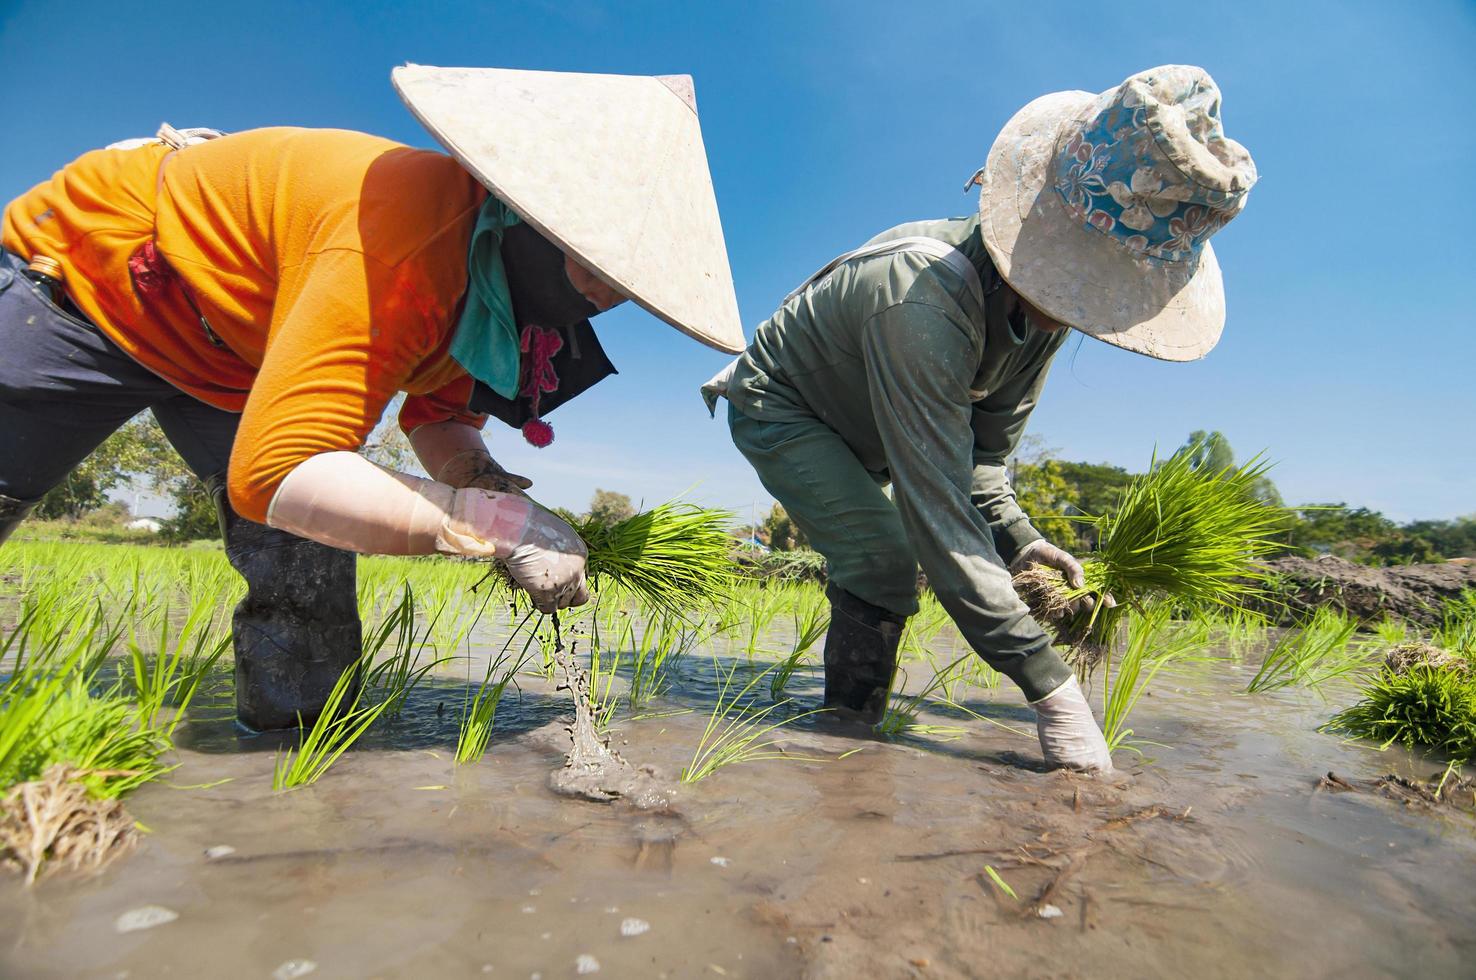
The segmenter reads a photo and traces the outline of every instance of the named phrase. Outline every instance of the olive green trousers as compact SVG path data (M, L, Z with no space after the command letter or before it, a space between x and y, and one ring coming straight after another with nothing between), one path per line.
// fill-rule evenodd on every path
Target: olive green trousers
M774 422L749 418L729 404L728 421L734 443L756 471L764 487L780 503L814 549L826 557L830 581L864 601L901 616L910 616L918 611L918 561L896 506L884 491L885 477L866 470L838 433L819 420ZM967 641L990 665L1016 682L1031 702L1053 692L1070 677L1070 670L1049 643L1032 651L1000 651L982 631L973 629L973 610L992 603L1001 606L1020 602L1011 589L1008 595L991 595L997 587L994 580L976 582L975 592L949 611Z

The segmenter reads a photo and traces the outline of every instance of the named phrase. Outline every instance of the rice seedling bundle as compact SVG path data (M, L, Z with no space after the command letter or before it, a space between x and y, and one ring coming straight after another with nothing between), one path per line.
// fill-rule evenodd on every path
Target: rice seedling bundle
M1456 763L1466 763L1476 760L1476 674L1467 669L1455 669L1422 663L1401 671L1385 667L1362 689L1360 701L1334 717L1325 728L1379 741L1386 746L1397 742L1409 748L1421 747L1440 752Z
M1282 546L1276 538L1286 527L1290 512L1257 496L1255 488L1270 466L1259 456L1241 466L1212 471L1194 466L1195 447L1189 446L1160 462L1155 458L1148 472L1133 479L1120 495L1115 510L1088 520L1098 529L1098 550L1083 561L1086 582L1082 588L1069 589L1056 572L1036 566L1016 577L1017 589L1038 620L1056 630L1058 642L1086 651L1085 665L1090 668L1116 637L1122 614L1129 608L1144 609L1149 601L1171 601L1179 609L1235 609L1261 592L1266 575L1261 561ZM1115 608L1103 601L1110 595L1121 605ZM1089 613L1079 600L1092 599Z
M612 584L624 589L651 610L678 616L691 609L718 605L730 596L735 572L731 556L732 539L727 529L732 516L727 512L676 502L664 504L612 525L589 519L575 526L588 548L587 574L596 588Z

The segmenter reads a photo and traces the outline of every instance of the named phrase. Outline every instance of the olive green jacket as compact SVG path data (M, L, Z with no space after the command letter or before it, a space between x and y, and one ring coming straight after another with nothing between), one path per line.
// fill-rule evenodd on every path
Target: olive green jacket
M978 578L964 567L980 557L1008 565L1024 546L1040 538L1014 497L1005 463L1017 445L1066 332L1045 333L1024 322L1017 333L1005 316L1005 295L983 245L977 217L903 224L878 235L873 242L920 235L957 247L978 271L983 293L951 264L915 250L851 259L795 293L761 326L735 366L724 393L744 416L778 422L817 418L837 432L879 482L890 482L917 558L935 589L948 583L961 591ZM1012 595L981 597L994 614L985 630L1007 647L1039 648L1046 641L1033 621L1019 622L1019 603ZM705 388L711 406L716 392Z

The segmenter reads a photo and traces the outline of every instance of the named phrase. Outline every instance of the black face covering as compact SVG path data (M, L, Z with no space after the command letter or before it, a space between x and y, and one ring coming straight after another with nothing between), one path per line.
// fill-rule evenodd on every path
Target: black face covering
M501 250L511 294L514 317L520 328L529 324L561 330L596 315L600 311L572 285L566 273L565 256L561 249L526 223L522 222L505 229Z
M532 397L528 393L533 358L525 352L517 397L505 398L481 382L475 382L468 406L472 411L493 415L516 429L540 418L616 371L602 349L588 319L601 312L578 291L568 279L563 250L522 221L505 229L500 250L507 276L514 319L520 331L557 332L562 343L549 360L551 376L557 383L555 390L540 390ZM541 375L551 377L546 369Z

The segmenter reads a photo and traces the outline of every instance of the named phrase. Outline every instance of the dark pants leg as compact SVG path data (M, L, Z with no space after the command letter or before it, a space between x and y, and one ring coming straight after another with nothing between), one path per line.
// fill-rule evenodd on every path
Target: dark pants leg
M25 263L0 249L0 542L42 497L116 429L143 410L151 408L172 445L214 493L221 513L228 560L247 582L248 592L233 618L239 718L251 728L284 728L315 718L338 676L360 656L361 640L355 593L355 556L243 519L230 510L224 495L224 479L239 417L190 398L136 363L75 312L61 309L20 272Z
M226 500L225 476L239 417L178 394L152 408L169 441L210 489L220 515L228 560L246 582L249 590L233 614L233 636L238 720L255 730L275 730L313 722L339 676L357 661L363 648L356 596L356 555L241 518Z
M824 647L825 706L845 718L875 725L883 719L893 681L902 632L909 616L917 611L917 565L895 506L837 433L820 421L780 423L753 420L730 406L729 421L734 443L755 468L763 484L828 561L831 620Z

